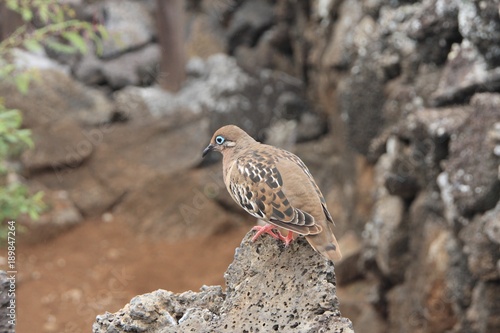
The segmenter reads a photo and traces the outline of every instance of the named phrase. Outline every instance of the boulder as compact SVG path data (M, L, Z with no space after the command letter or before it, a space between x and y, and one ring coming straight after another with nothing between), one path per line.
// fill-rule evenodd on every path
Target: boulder
M460 215L467 217L493 208L500 197L500 181L498 177L498 166L500 162L500 156L493 154L497 143L489 133L494 130L494 125L500 121L500 114L497 110L500 106L500 94L493 94L485 93L475 95L471 102L472 111L467 120L450 138L449 155L444 164L444 170L439 183L446 202L452 203ZM448 208L453 211L455 208ZM474 157L479 155L481 158Z
M30 192L44 191L43 201L47 208L41 214L39 219L34 221L24 216L19 217L18 221L27 229L23 234L22 239L23 244L28 243L33 243L46 242L50 239L66 231L70 228L77 225L83 221L83 217L71 199L68 192L64 190L51 190L42 186L31 183Z
M459 2L454 0L425 0L420 3L415 13L408 21L403 23L405 27L404 31L408 34L409 37L416 40L418 45L417 49L419 61L425 63L442 64L446 61L450 47L455 42L461 41L462 37L459 32L457 17L459 10Z
M153 40L156 34L154 18L149 11L147 5L141 1L119 0L107 0L88 6L85 10L86 16L93 20L99 20L107 30L109 37L103 41L103 49L100 58L108 58L115 57L126 52L143 46Z
M186 113L210 115L209 136L222 125L233 124L240 126L256 139L261 140L265 139L267 130L276 122L282 118L297 121L297 140L301 141L315 139L325 132L326 124L320 112L310 105L303 94L301 81L281 72L268 70L261 71L256 75L252 75L242 70L237 64L234 58L221 54L217 54L205 60L194 58L187 65L188 80L178 93L172 94L154 87L142 88L130 88L122 92L117 92L115 96L119 102L118 109L127 119L127 115L144 114L140 107L145 106L149 113L156 116L173 114L179 110L186 110Z
M197 293L190 291L180 294L174 294L164 290L160 290L133 298L124 308L113 314L109 313L98 316L93 326L93 333L118 332L230 332L282 331L291 332L353 332L352 324L349 319L341 317L336 293L334 265L324 259L310 247L304 238L300 238L289 246L285 247L269 237L264 236L256 242L251 242L252 233L248 233L236 251L235 258L225 274L227 288L224 293L220 286L204 287Z
M273 24L273 9L268 0L257 0L255 1L245 1L242 5L237 8L227 29L227 33L229 52L232 53L238 45L254 46L259 37Z
M131 122L126 125L122 124L107 125L85 130L81 144L92 147L94 152L92 157L83 165L54 164L50 171L34 175L32 178L52 189L64 189L68 191L70 197L82 214L93 216L103 213L121 202L126 194L136 188L141 188L145 182L165 174L175 173L195 166L201 161L201 151L208 144L210 137L207 130L208 123L206 118L182 113L170 116L156 117L149 116L141 121ZM156 207L161 211L163 203ZM188 135L188 133L199 133L196 135Z
M218 22L214 22L210 15L203 13L197 13L189 22L188 36L186 38L186 52L189 58L198 57L205 59L213 55L220 53L225 53L227 46L227 41L225 38L223 28L219 26ZM219 2L223 5L225 3L218 1L213 1L215 2Z
M108 59L102 59L95 55L94 52L89 52L83 56L81 60L74 65L73 70L77 79L89 85L106 84L113 89L120 89L127 86L139 86L148 85L156 81L161 74L158 71L161 54L160 48L157 44L151 43L140 48L129 51L119 56Z
M498 33L500 29L500 17L498 11L498 3L492 2L487 2L481 3L474 0L467 0L465 1L458 1L458 25L460 33L464 39L470 40L478 48L485 59L492 67L500 65L500 37Z
M473 291L472 299L472 303L466 314L467 322L460 328L464 331L478 333L497 332L500 328L500 319L498 315L500 300L500 283L497 281L492 281L490 282L479 282Z
M20 109L23 114L23 126L32 130L35 148L24 153L22 157L23 163L29 172L51 169L59 165L66 165L70 167L75 167L87 160L94 151L94 147L86 141L85 132L85 127L97 126L107 122L111 119L113 110L112 104L101 91L86 87L61 71L52 69L39 70L38 78L32 81L28 94L24 95L11 84L4 82L0 83L0 95L4 96L5 103L7 107Z
M432 197L439 198L438 193L427 193L423 191L413 202L410 208L408 225L409 247L408 252L413 254L405 271L405 280L391 289L387 292L389 332L442 332L451 329L459 319L454 309L454 303L453 294L455 287L449 277L452 265L454 264L452 260L450 243L453 239L452 233L447 229L443 219L440 215L439 203Z
M218 203L222 201L230 205L236 205L230 201L224 184L222 180L222 172L219 165L216 167L193 170L185 170L174 173L154 173L151 178L144 181L129 189L127 195L114 212L129 223L131 227L140 234L146 234L153 237L172 242L199 236L209 236L251 220L248 216L228 211L226 206Z
M468 99L475 93L479 91L497 91L500 86L500 67L495 67L491 68L486 61L484 57L479 51L476 46L467 40L463 40L461 44L453 44L442 72L437 89L430 97L430 103L435 106L447 105L458 102L462 103Z
M459 237L464 243L464 251L467 255L468 267L474 277L484 281L493 280L500 280L500 272L498 269L498 262L500 262L500 245L498 235L500 232L500 202L495 208L487 212L481 216L478 216L460 231Z

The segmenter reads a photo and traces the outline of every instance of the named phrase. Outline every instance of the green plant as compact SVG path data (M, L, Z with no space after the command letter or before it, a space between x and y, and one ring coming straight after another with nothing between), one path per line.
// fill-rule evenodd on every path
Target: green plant
M38 52L46 48L61 53L86 53L88 49L88 41L94 42L97 54L102 52L102 40L108 37L106 30L102 25L75 19L75 12L71 7L61 4L56 0L6 0L5 4L8 9L20 15L24 23L19 27L7 38L0 42L0 79L9 78L13 80L20 91L26 93L29 87L29 83L35 74L31 71L19 71L14 64L10 62L10 53L13 49L21 47L33 52ZM35 21L42 26L37 27Z
M17 154L27 147L33 147L33 143L30 130L21 128L22 120L22 116L19 110L5 108L2 100L0 100L0 179L1 183L0 188L0 221L2 222L8 219L15 219L22 214L28 214L32 220L36 220L45 207L43 200L43 192L39 192L31 196L30 195L26 186L15 179L16 177L8 177L13 175L13 171L8 166L8 158ZM7 233L7 226L3 223L0 229L0 242L5 240Z
M56 0L4 0L6 8L20 15L24 24L16 28L12 34L0 42L0 80L13 82L19 91L24 94L28 93L30 81L37 78L37 71L21 68L13 62L12 51L17 48L24 48L33 52L38 52L46 48L59 53L84 53L88 51L88 42L93 42L98 53L102 47L101 39L108 38L105 29L100 25L75 19L75 14L71 7L61 4ZM9 166L9 159L18 155L26 148L34 148L30 130L22 128L22 115L19 110L7 108L4 102L0 97L0 223L10 219L16 219L22 214L27 214L31 219L37 220L44 207L42 191L31 196L25 185L18 181L13 168ZM0 227L0 242L5 241L7 226L3 223Z

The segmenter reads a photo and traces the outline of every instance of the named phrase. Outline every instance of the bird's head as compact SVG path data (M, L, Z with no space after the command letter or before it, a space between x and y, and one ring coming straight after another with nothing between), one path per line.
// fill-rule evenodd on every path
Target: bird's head
M233 151L235 147L240 147L246 144L251 143L256 141L252 138L244 131L238 127L233 125L228 125L218 129L214 134L211 140L209 145L204 149L202 156L205 157L209 152L214 151L218 151L224 154L230 151Z

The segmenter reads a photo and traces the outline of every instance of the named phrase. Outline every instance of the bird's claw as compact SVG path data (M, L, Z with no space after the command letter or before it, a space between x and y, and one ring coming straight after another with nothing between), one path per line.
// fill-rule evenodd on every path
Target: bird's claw
M257 232L252 238L252 242L255 242L261 235L266 233L268 234L275 239L283 241L286 247L287 246L293 241L293 233L292 231L288 231L288 233L286 237L281 234L278 230L274 231L272 230L276 227L270 224L268 224L264 226L255 226L251 229L257 231Z

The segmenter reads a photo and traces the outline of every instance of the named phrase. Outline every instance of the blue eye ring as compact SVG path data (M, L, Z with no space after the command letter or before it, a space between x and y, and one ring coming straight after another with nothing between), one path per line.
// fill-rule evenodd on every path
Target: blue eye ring
M224 143L225 142L225 138L223 136L219 135L215 138L215 142L220 145Z

